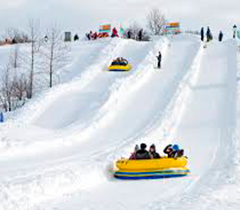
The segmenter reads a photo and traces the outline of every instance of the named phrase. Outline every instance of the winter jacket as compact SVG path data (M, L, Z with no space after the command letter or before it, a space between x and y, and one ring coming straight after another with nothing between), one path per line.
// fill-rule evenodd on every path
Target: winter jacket
M218 38L221 43L223 37L223 33L221 32L220 31L219 36Z
M138 34L138 37L141 42L143 35L143 30L141 29Z
M136 154L136 159L151 159L149 152L147 150L143 150L141 149L137 151Z
M161 62L162 56L161 54L160 54L157 56L156 56L159 62L160 60Z
M173 158L182 157L184 155L184 151L183 149L175 150L173 149L171 144L169 145L165 148L163 152L168 155L169 158Z
M134 154L133 152L129 158L130 160L137 159L136 156L136 152L134 152Z
M128 31L127 35L128 39L130 39L132 34L131 31Z
M201 35L201 41L204 41L204 28L201 28L201 33L200 31Z
M167 146L166 146L163 152L168 155L169 158L171 158L175 156L175 151L173 149L171 144Z
M154 152L149 152L151 157L151 158L156 159L160 158L159 152L158 154L155 150Z
M118 37L118 32L116 28L113 28L112 33L112 37Z

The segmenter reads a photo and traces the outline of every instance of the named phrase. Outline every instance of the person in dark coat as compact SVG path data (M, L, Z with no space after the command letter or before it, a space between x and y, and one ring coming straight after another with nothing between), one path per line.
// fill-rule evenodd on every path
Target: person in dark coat
M223 38L223 34L221 30L219 33L218 39L220 43L221 42Z
M13 37L12 44L17 44L17 40L18 39L14 38Z
M79 36L76 34L75 33L74 40L75 41L79 40Z
M138 34L138 40L141 41L142 41L143 35L143 29L141 29Z
M235 24L233 27L233 38L236 38L237 28L237 26Z
M147 145L144 143L143 142L140 146L140 151L139 149L136 153L136 159L151 159L149 152L146 150Z
M201 36L201 41L204 41L204 28L202 27L200 32Z
M207 42L211 41L213 38L212 34L209 27L208 26L206 34L207 40Z
M128 40L129 39L131 39L132 33L130 29L127 33Z
M92 33L90 32L91 33L86 33L86 36L88 39L90 41L92 37Z
M162 55L160 51L159 52L158 56L156 56L158 61L158 65L157 65L159 69L161 69L161 65Z
M150 147L149 152L150 156L152 159L156 159L160 158L160 157L159 153L156 152L156 148L154 144L153 143Z

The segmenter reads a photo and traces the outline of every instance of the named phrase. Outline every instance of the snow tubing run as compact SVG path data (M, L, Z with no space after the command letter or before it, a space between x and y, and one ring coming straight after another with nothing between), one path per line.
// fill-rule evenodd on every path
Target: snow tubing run
M130 71L132 68L133 67L129 64L125 65L110 65L108 69L110 70L108 71Z
M175 159L173 158L162 158L158 159L142 160L136 160L122 159L117 161L116 164L117 169L118 169L114 174L115 177L121 179L149 179L166 178L177 177L186 176L190 172L188 168L186 167L187 163L187 159L184 157L183 157Z

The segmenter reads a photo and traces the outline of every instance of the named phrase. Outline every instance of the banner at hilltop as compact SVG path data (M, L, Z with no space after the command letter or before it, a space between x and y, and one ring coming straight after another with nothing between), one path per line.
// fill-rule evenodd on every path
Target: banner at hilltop
M167 35L168 34L177 34L181 33L180 27L180 23L178 22L169 22L171 23L166 23L164 26L163 34Z
M110 31L111 33L111 24L103 24L105 25L100 25L99 27L99 31L98 38L110 37L109 36Z
M100 33L110 33L111 31L111 24L103 24L105 25L100 25L99 30Z

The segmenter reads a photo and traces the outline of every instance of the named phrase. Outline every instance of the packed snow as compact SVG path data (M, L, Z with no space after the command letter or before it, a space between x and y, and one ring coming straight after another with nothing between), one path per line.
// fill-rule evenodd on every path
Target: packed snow
M82 41L72 44L71 63L61 73L61 82L50 90L46 90L36 96L23 107L10 116L6 122L0 125L0 210L70 210L143 209L159 210L172 209L215 209L234 210L240 207L240 158L239 154L240 144L240 54L235 40L227 40L221 43L213 41L204 45L196 35L183 35L155 38L150 42L140 42L115 38L88 42ZM128 157L136 145L142 142L149 144L155 143L160 154L168 143L177 143L184 149L189 161L190 175L183 178L132 181L124 181L113 178L113 166L115 161L122 157ZM134 68L128 72L108 72L108 66L115 57L126 57ZM163 54L162 69L156 69L156 56L159 49ZM1 61L6 63L8 47L0 48Z

